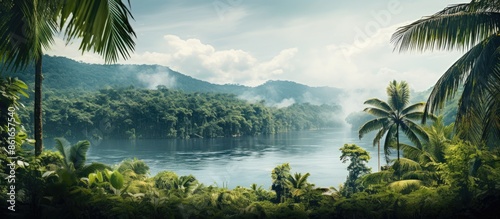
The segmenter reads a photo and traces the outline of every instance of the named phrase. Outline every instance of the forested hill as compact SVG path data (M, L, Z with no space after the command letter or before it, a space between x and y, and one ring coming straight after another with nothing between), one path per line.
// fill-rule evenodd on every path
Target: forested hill
M251 100L255 102L265 100L268 105L289 105L293 103L302 103L307 102L315 104L334 103L338 101L341 93L340 89L328 87L311 87L293 82L287 81L269 81L257 87L251 87L231 84L219 85L200 80L194 78L172 70L165 66L153 65L122 65L116 64L112 65L90 64L76 61L63 57L55 57L46 55L43 60L44 88L51 90L55 90L64 91L68 90L95 91L105 88L109 88L130 87L156 89L158 86L167 88L171 90L180 90L186 92L203 92L226 93L235 94L241 98ZM8 75L20 78L28 84L33 86L34 78L34 73L32 68L28 68L22 71L9 73Z
M282 132L343 126L343 119L333 116L341 114L341 107L334 103L339 97L340 89L325 87L312 87L288 81L269 81L257 87L250 87L239 85L217 85L190 77L163 66L153 65L107 65L83 63L62 57L44 56L43 68L44 80L44 136L48 138L61 137L80 139L125 138L185 138L200 137L207 138L227 136L271 134ZM9 76L18 77L30 86L30 99L23 101L28 109L32 109L33 101L34 73L32 68L17 72L11 72ZM20 116L28 132L31 133L33 112L25 109Z
M133 139L140 138L183 138L202 137L206 138L240 136L240 135L251 136L298 130L306 130L342 126L341 119L336 119L334 115L338 114L340 107L329 105L312 105L307 103L297 104L282 108L268 107L259 102L251 104L246 101L239 99L233 94L201 93L188 93L161 88L156 90L140 89L130 87L116 89L112 88L100 90L75 97L51 95L44 101L45 137L61 137L81 139L126 138ZM22 115L27 121L33 115Z

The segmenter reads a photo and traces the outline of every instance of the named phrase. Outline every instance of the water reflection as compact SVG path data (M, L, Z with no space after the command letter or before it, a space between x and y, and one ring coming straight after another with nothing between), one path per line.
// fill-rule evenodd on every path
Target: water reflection
M340 129L325 130L294 132L268 136L206 139L172 140L138 140L134 141L122 140L103 140L99 145L90 147L88 158L89 162L101 162L112 165L116 164L127 158L136 158L144 160L150 167L152 175L164 170L174 171L179 175L193 174L200 181L208 185L215 184L220 186L226 185L230 188L240 185L249 187L252 182L269 188L271 182L271 170L279 164L289 162L293 172L311 173L309 181L319 186L336 186L345 181L347 174L346 165L339 161L340 153L339 148L346 143L355 143L371 152L372 159L369 165L373 170L377 170L376 148L371 146L371 140L368 136L361 141L357 137L357 133Z

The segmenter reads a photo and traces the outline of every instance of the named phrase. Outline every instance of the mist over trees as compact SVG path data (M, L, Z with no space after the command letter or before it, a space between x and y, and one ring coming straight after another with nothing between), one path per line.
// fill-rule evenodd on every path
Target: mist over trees
M249 103L232 94L204 93L185 93L181 91L170 90L160 86L158 90L137 89L133 87L104 89L97 92L82 94L53 95L47 97L44 105L46 130L44 134L48 137L84 138L142 139L147 138L207 138L241 136L252 136L264 134L273 134L282 132L337 127L343 126L341 120L335 118L341 111L340 106L329 105L293 104L287 107L279 108L265 106L264 102ZM32 115L24 114L22 118L28 123Z

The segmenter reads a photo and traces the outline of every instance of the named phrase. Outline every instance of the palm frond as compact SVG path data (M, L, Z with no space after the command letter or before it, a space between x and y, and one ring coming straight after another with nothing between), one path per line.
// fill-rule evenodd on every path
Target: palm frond
M397 125L392 125L388 130L386 136L383 147L384 151L385 157L386 162L389 163L390 159L389 157L391 153L391 148L394 142L394 144L395 144L396 126Z
M403 173L402 179L407 180L419 180L423 183L427 185L431 184L434 181L438 180L439 176L434 172L422 170L418 171L411 171L404 174Z
M81 38L80 50L85 51L92 51L102 55L107 63L112 63L117 61L120 56L124 58L130 57L130 51L134 51L135 43L133 39L136 36L129 22L129 18L133 18L132 14L125 4L120 0L101 1L87 0L69 0L60 5L59 9L61 14L59 23L61 31L65 27L65 36L67 43L76 38Z
M408 85L404 80L399 83L395 80L390 83L389 84L386 91L388 96L388 103L389 105L392 109L392 111L402 111L409 102L410 95L410 91Z
M382 138L387 131L386 129L381 128L377 133L373 141L373 146L378 145L376 144L380 143L381 138Z
M34 62L35 59L41 58L43 48L47 49L53 42L53 36L56 31L56 23L52 16L54 1L14 1L1 1L0 6L2 10L0 13L0 55L0 62L5 63L0 71L9 70L15 71L20 69L24 69Z
M417 112L423 112L423 110L425 106L425 102L419 102L421 103L416 103L411 105L407 107L401 111L401 114L405 116L410 113Z
M416 111L418 112L411 112L404 115L405 118L409 120L417 121L421 121L424 115L424 112L420 111L421 112ZM429 113L427 116L429 118L431 118L431 120L434 120L435 116L434 115Z
M461 12L467 11L470 10L470 3L463 3L461 4L455 4L448 6L441 11L438 12L434 14L434 16L443 15L455 14Z
M389 184L389 188L397 192L404 192L408 193L415 190L419 189L422 185L423 184L421 180L418 180L413 179L409 180L401 180L393 182Z
M78 142L70 148L69 159L74 165L75 169L79 169L83 167L85 164L86 158L86 154L87 152L90 147L90 142L85 140L86 141L80 141Z
M377 130L383 128L385 129L387 126L389 122L390 121L386 118L376 118L374 119L369 121L362 125L358 132L359 134L359 136L360 140L363 136L365 134L374 130Z
M484 42L484 47L478 55L471 69L468 77L464 83L464 89L459 104L456 121L457 128L463 130L467 130L465 137L468 140L474 142L480 142L482 136L486 136L491 131L483 127L489 122L484 120L489 110L487 109L494 109L498 99L493 96L498 95L498 87L500 84L500 80L496 71L500 58L499 50L500 46L500 36L493 36Z
M491 95L488 101L485 105L489 106L485 111L483 122L484 126L482 132L481 139L487 139L491 142L500 142L500 91L496 91L496 96ZM500 85L497 85L497 88L500 87Z
M435 112L435 111L442 108L447 101L453 98L460 85L463 84L472 73L473 69L476 69L475 74L477 75L475 80L469 80L469 85L468 90L463 92L462 96L466 98L462 100L470 99L469 95L474 94L479 95L476 93L471 93L472 89L471 85L475 82L483 82L486 80L478 77L487 75L489 71L484 71L496 66L491 66L492 63L487 63L487 60L491 60L494 51L500 44L500 37L495 36L491 36L489 40L475 46L468 51L451 66L436 83L427 101L424 113ZM484 64L480 65L477 65L478 60ZM461 98L460 102L462 102Z
M401 149L403 153L403 157L406 158L417 161L421 160L420 159L420 158L424 152L424 151L416 147L409 145L401 143L400 144L400 149Z
M412 143L416 144L417 148L422 148L422 144L420 139L423 139L424 141L428 141L428 136L426 132L424 131L422 127L410 120L404 120L400 125L400 127L404 133Z
M97 171L101 171L106 169L111 170L112 170L112 168L105 164L101 163L96 163L94 162L90 164L77 169L77 174L80 176L87 176L91 173L93 173Z
M370 108L365 108L363 111L368 113L377 117L388 117L390 114L391 113L382 109L374 108L368 107Z
M365 101L364 104L368 104L376 107L386 111L392 111L391 107L385 102L377 98L373 98Z
M398 160L394 160L393 168L402 172L404 172L417 171L422 169L421 165L417 162L413 160L406 158L403 157Z
M62 138L55 138L55 147L63 157L63 159L65 166L68 166L71 161L70 162L69 155L69 150L68 152L66 148L70 148L70 144L66 139Z
M361 184L365 186L376 184L387 183L393 180L394 174L394 172L393 171L385 170L384 171L380 171L375 173L367 174L361 177L360 180Z
M470 9L468 10L475 11L494 12L499 12L500 10L500 0L472 0L470 4Z
M423 51L430 50L453 50L458 49L463 51L473 47L478 43L484 40L496 32L500 27L500 14L492 12L470 11L455 11L455 13L450 13L438 12L437 14L423 18L408 25L398 28L391 38L391 42L395 44L395 49L401 52L409 50ZM462 6L456 8L464 9ZM447 12L452 12L448 8Z
M433 113L442 108L447 100L453 98L460 85L464 88L459 101L456 120L456 128L461 137L469 141L480 143L481 141L492 142L500 138L500 125L498 125L498 98L494 97L499 93L500 79L500 71L498 71L500 60L500 37L499 33L500 27L500 0L473 0L469 3L450 6L432 16L426 17L398 29L393 35L391 40L399 51L414 50L420 51L437 49L448 50L469 50L446 71L436 84L427 101L424 111L423 123L427 118L429 113Z

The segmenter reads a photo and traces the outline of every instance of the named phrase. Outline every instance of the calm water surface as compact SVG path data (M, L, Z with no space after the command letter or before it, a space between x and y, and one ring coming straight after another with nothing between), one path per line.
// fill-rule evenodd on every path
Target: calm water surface
M271 172L273 168L280 164L287 162L291 165L291 172L310 173L309 182L322 187L337 186L345 181L347 174L346 168L348 164L344 164L339 160L340 154L339 148L346 143L354 143L369 151L372 159L369 165L373 171L377 170L376 148L371 146L370 136L359 140L356 133L348 129L330 129L322 130L293 132L269 136L206 139L172 140L106 140L93 144L88 154L88 162L99 162L114 165L127 158L137 158L143 160L150 168L150 175L153 176L160 171L167 170L176 172L179 176L192 174L201 182L207 185L225 186L232 188L239 186L249 187L253 182L266 188L271 186Z

